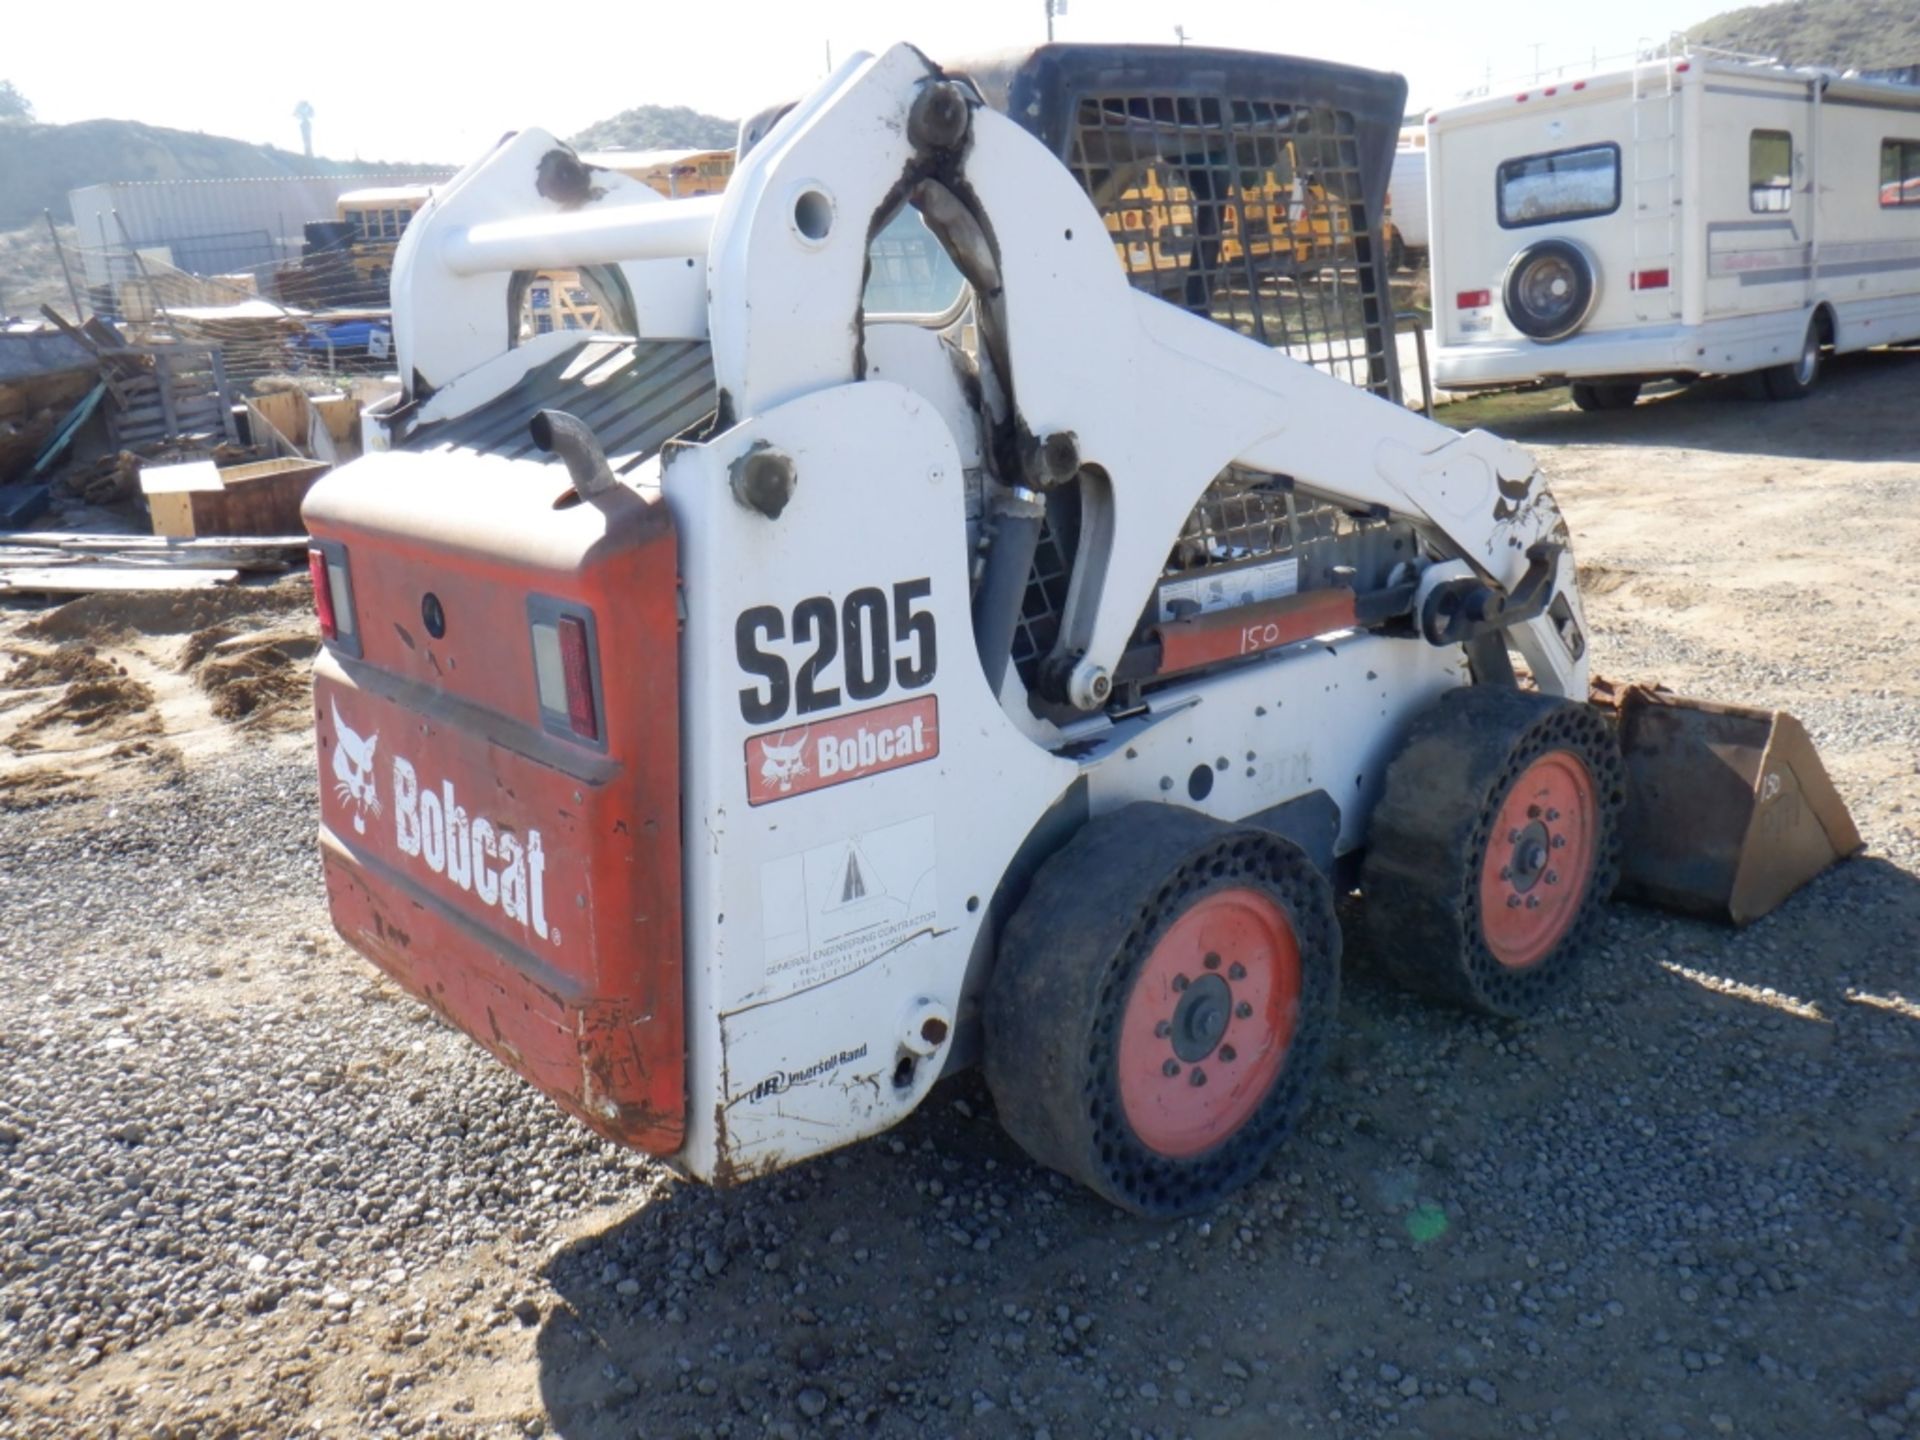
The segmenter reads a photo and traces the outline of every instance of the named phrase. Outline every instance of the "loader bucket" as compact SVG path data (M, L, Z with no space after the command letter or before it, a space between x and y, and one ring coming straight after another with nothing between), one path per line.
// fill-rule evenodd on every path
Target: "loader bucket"
M1628 786L1622 825L1622 867L1618 895L1668 908L1745 924L1766 914L1831 864L1857 853L1864 844L1803 727L1788 713L1693 701L1659 691L1630 686L1609 698L1617 713Z

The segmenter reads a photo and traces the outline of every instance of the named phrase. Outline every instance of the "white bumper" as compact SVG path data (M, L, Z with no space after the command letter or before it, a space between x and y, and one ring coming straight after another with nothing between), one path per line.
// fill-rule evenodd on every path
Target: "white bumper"
M1434 356L1434 384L1443 389L1465 389L1559 379L1692 373L1709 368L1692 327L1667 324L1633 329L1580 334L1551 345L1508 336L1439 346Z

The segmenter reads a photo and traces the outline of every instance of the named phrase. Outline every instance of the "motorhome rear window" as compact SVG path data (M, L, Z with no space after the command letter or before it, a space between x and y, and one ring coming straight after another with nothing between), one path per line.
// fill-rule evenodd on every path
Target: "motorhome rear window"
M1879 204L1883 208L1906 207L1920 207L1920 140L1883 140L1881 149Z
M1518 228L1558 221L1586 218L1613 213L1620 204L1620 150L1617 144L1608 143L1514 158L1500 164L1497 175L1498 222L1505 228Z
M1772 130L1755 130L1750 133L1749 169L1750 210L1754 213L1776 213L1790 211L1792 198L1792 138L1789 132Z

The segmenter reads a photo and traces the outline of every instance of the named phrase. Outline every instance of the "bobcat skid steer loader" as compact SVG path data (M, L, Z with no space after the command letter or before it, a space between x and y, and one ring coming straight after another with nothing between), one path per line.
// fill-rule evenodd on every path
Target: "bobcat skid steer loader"
M1392 402L1397 383L1378 219L1404 88L1397 78L1273 57L1152 47L1062 47L948 72L908 46L851 60L800 104L749 123L725 194L670 202L523 131L436 191L399 246L392 294L404 394L379 451L325 479L306 502L324 653L315 671L325 873L339 931L387 973L592 1129L718 1185L765 1173L884 1130L912 1112L944 1072L982 1062L1005 1126L1032 1155L1138 1213L1182 1214L1252 1177L1305 1105L1335 1024L1342 946L1335 892L1359 886L1372 947L1405 982L1457 1004L1522 1016L1562 993L1621 869L1623 825L1677 768L1717 782L1670 795L1719 867L1669 875L1664 899L1725 906L1744 848L1790 834L1801 847L1765 876L1780 893L1858 844L1802 736L1762 754L1753 718L1663 704L1626 749L1614 712L1588 703L1587 636L1565 522L1527 453L1484 433L1455 434ZM1322 273L1260 268L1235 197L1273 189L1283 164L1350 209ZM519 285L555 265L579 270L618 332L513 338Z

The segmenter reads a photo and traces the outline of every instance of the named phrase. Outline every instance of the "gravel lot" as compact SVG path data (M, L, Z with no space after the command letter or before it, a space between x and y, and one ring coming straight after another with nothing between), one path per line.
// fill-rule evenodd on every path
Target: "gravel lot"
M191 718L139 636L100 645L152 689L164 724L0 751L0 1436L563 1435L1203 1436L1920 1437L1920 676L1920 599L1908 559L1920 546L1920 358L1878 356L1841 366L1814 401L1770 408L1713 385L1613 416L1578 416L1553 396L1464 407L1447 418L1499 428L1537 448L1575 525L1602 672L1796 711L1812 729L1872 849L1745 933L1617 906L1579 997L1522 1027L1469 1019L1401 997L1352 959L1338 1056L1304 1128L1262 1179L1211 1216L1170 1226L1128 1219L1028 1163L999 1132L977 1080L951 1081L894 1134L731 1194L687 1187L590 1137L361 964L329 931L313 849L315 780L303 735ZM34 764L85 772L87 783L50 790L31 782ZM0 645L41 647L18 614L0 617Z

